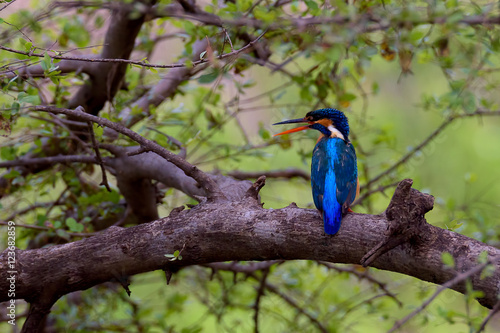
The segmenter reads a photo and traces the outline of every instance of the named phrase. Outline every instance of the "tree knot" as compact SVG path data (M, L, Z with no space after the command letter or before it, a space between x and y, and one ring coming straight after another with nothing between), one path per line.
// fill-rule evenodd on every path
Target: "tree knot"
M433 196L419 192L411 187L414 182L410 179L404 179L398 184L390 203L385 213L389 224L386 234L386 238L366 254L361 260L362 266L367 266L380 256L397 246L409 241L418 235L419 236L426 232L426 221L424 215L433 208L434 200Z
M247 191L245 195L245 198L252 198L258 201L260 201L259 197L259 193L263 186L265 185L266 177L265 175L261 175L256 181Z

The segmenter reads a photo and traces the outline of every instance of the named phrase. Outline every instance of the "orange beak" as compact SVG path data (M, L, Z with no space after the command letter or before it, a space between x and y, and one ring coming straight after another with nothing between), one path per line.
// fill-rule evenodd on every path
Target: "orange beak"
M305 126L302 126L295 128L273 135L273 136L277 136L287 134L301 131L305 130L310 129L309 125ZM272 125L276 125L292 123L302 123L306 122L310 124L313 124L313 122L308 121L303 118L299 118L301 119L286 120L288 121L279 122Z

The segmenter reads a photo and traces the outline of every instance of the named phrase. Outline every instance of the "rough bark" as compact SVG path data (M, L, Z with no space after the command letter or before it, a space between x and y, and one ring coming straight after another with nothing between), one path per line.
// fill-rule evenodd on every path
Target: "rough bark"
M189 210L174 210L170 216L153 222L125 229L113 227L102 233L87 239L63 245L33 250L16 250L16 298L24 299L42 310L32 316L39 319L41 312L46 314L48 305L61 296L73 291L86 289L101 283L144 272L161 269L172 273L185 266L232 260L318 260L336 263L358 263L365 254L387 236L387 231L391 223L384 215L348 214L344 219L339 234L330 237L323 232L323 223L317 211L298 208L294 205L281 209L263 209L255 197L263 183L261 178L247 193L243 199L238 201L208 201ZM484 292L484 297L478 300L485 307L491 308L497 303L500 286L500 250L459 234L426 224L420 230L419 237L398 246L374 260L370 266L408 275L440 285L479 264L478 259L483 250L487 252L495 270L493 274L482 279L478 273L471 277L473 288ZM0 255L0 301L7 301L8 279L7 250ZM399 209L404 212L408 206L422 206L424 194L413 190ZM443 252L450 252L455 259L456 267L452 269L443 265L441 258ZM173 253L177 250L182 250L182 260L170 261L163 255ZM457 283L452 289L464 293L465 283ZM393 213L399 208L392 205Z

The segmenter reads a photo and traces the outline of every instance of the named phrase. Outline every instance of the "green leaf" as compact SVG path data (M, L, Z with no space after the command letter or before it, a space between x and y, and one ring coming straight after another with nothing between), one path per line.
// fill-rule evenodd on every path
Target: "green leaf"
M319 8L318 4L315 1L311 0L306 0L304 1L309 9L314 10L318 10Z
M67 218L65 222L69 229L73 232L81 232L84 230L84 226L76 221L75 219L70 217L71 218Z
M271 136L268 130L264 128L262 123L260 123L259 126L259 135L263 140L267 140L271 138Z
M447 16L447 23L451 24L456 23L457 23L464 18L464 15L462 11L457 11L453 13L452 14Z
M198 82L201 84L207 84L212 82L216 80L219 75L219 72L215 70L213 72L206 74L202 75L198 78Z
M24 92L20 92L17 97L18 102L21 103L35 104L39 104L40 101L39 96L35 95L28 95L28 94Z
M44 71L48 71L52 66L52 60L48 54L48 52L45 52L43 59L40 64L42 68Z
M20 110L20 103L16 102L13 102L10 109L11 113L11 115L16 115Z
M71 238L67 231L66 231L63 229L57 229L56 232L57 235L62 238L69 241L71 240Z
M455 267L455 261L453 256L448 252L443 252L441 255L443 264L448 267L451 268Z
M465 111L469 113L472 113L476 111L476 99L473 93L469 91L466 91L463 98L462 105Z
M486 251L482 251L478 257L477 260L478 263L482 264L487 262L488 260L488 252Z

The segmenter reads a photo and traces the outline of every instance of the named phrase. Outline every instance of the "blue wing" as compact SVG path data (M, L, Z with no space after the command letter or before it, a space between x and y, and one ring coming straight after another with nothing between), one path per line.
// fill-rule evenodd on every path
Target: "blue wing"
M311 179L313 198L316 207L323 215L325 231L328 234L336 234L340 227L342 217L347 211L350 205L355 199L357 187L357 167L355 151L351 143L347 143L339 138L329 138L323 137L317 144L314 150L313 154L311 170Z

